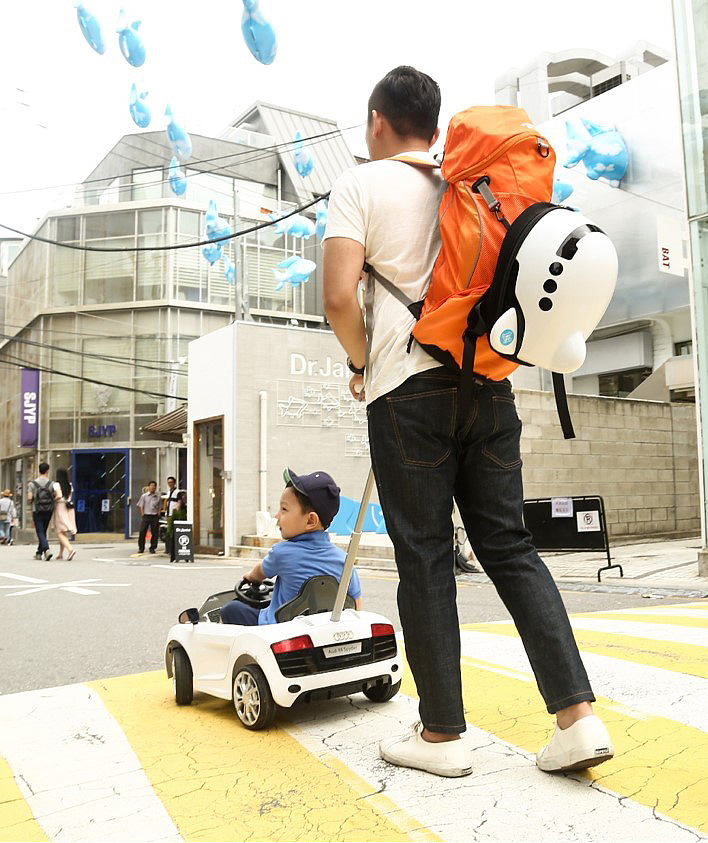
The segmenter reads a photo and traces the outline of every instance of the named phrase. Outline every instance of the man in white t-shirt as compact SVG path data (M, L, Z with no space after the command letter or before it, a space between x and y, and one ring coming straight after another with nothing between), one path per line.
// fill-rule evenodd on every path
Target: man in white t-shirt
M558 716L553 740L537 754L537 766L548 772L588 767L612 757L613 750L605 727L592 712L593 695L558 591L523 525L519 421L509 383L476 378L471 407L465 411L458 400L459 373L441 366L410 338L415 316L375 277L380 275L414 302L423 298L439 251L438 207L445 187L429 151L438 138L439 88L431 78L410 67L398 67L376 84L368 103L366 139L372 161L344 172L332 188L324 246L324 305L329 322L349 357L352 393L366 401L373 470L399 573L398 603L408 659L419 693L421 721L406 736L382 740L379 753L386 761L450 777L472 773L472 750L460 736L465 730L460 671L460 640L456 601L451 513L455 499L476 555L515 620L549 712ZM366 327L358 299L359 282L366 264Z

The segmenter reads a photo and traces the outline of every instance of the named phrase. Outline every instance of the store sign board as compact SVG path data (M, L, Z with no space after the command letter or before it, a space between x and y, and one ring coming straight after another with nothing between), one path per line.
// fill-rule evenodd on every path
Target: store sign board
M37 447L38 438L39 394L39 370L23 368L21 372L21 435L20 446Z

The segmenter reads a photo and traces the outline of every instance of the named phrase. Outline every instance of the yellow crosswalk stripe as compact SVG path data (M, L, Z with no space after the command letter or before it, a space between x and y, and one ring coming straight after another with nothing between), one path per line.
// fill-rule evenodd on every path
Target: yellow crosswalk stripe
M703 647L697 645L660 641L613 633L574 630L574 635L579 647L583 651L646 665L702 678L708 678L708 651ZM465 624L460 629L496 634L514 638L519 637L513 624Z
M604 613L576 613L571 616L574 618L584 618L627 621L643 623L662 624L676 626L694 627L708 631L708 615L704 618L695 618L676 615L656 614ZM708 636L706 642L708 645Z
M114 679L86 683L99 693L110 713L116 718L135 751L154 790L186 841L266 840L271 841L438 840L434 835L421 832L408 834L422 824L400 809L380 810L370 798L361 798L367 784L349 771L345 774L334 758L329 765L320 762L281 727L261 732L246 731L238 722L230 702L197 694L191 707L176 707L170 684L162 670ZM368 795L376 794L376 788L368 786Z
M582 774L613 791L703 832L708 831L708 793L705 787L705 777L708 766L708 734L666 718L628 712L626 707L604 697L599 697L593 708L609 728L615 748L615 758ZM553 725L534 682L503 667L463 657L462 666L464 705L468 722L532 753L545 744L552 733ZM581 650L708 678L707 652L705 648L626 636L575 631ZM482 632L519 637L513 624L470 624L461 628ZM402 690L415 697L415 685L407 671ZM657 618L643 616L654 623Z
M14 843L18 841L26 841L30 843L48 840L41 827L34 818L28 805L18 787L11 769L5 760L0 756L0 839L5 843Z

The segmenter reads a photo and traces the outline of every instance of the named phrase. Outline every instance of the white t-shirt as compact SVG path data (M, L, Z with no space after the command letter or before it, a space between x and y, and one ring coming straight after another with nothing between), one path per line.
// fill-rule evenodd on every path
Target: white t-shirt
M398 287L413 302L423 299L440 246L438 208L445 186L439 171L387 159L367 163L347 170L337 180L330 195L325 239L344 236L365 246L365 258L380 274ZM393 390L412 375L441 365L414 342L407 354L408 342L415 320L403 304L386 291L381 284L369 279L366 284L374 283L372 344L365 375L366 402L370 403ZM426 161L434 160L430 153L417 151L404 154Z

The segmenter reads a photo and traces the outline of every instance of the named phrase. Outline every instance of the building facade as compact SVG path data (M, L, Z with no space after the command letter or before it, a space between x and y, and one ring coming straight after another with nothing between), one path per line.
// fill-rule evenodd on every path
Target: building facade
M681 123L674 62L660 49L641 43L629 59L614 60L589 51L571 51L556 55L544 54L534 65L539 84L527 85L523 74L517 76L518 85L496 90L499 98L526 108L557 153L555 178L573 190L563 203L584 212L610 236L618 250L619 272L615 294L599 326L588 340L585 364L565 380L569 393L675 401L694 401L691 313L688 279L688 252ZM613 186L605 179L590 180L582 160L571 168L565 167L572 144L592 141L587 123L608 132L615 129L628 149L629 163L619 186ZM550 375L539 370L521 370L513 377L516 387L550 389ZM600 85L596 76L602 63L614 82L611 86ZM620 72L632 64L633 72Z
M0 353L5 374L0 391L0 483L18 491L17 504L25 497L20 491L36 473L38 462L46 458L53 474L59 466L69 468L75 490L78 531L129 535L135 529L135 503L150 478L163 488L166 475L174 474L183 488L186 484L187 444L160 439L142 427L187 402L187 344L238 319L275 324L292 322L317 329L323 327L320 270L306 284L276 289L273 268L293 254L317 260L317 238L295 239L268 226L228 242L224 249L236 268L235 284L227 281L223 260L210 267L199 248L161 249L205 240L205 212L211 198L234 232L254 228L327 190L338 173L355 162L334 122L258 103L246 113L252 123L236 119L222 139L192 135L193 155L184 167L189 188L181 198L169 186L167 166L172 154L163 131L124 136L79 187L73 206L46 214L33 235L62 245L29 239L8 267L4 307L4 333ZM39 370L38 443L21 446L21 369ZM292 162L292 141L298 128L306 138L316 136L314 177L303 186ZM262 112L266 112L274 135L263 131ZM213 359L217 371L224 361Z

